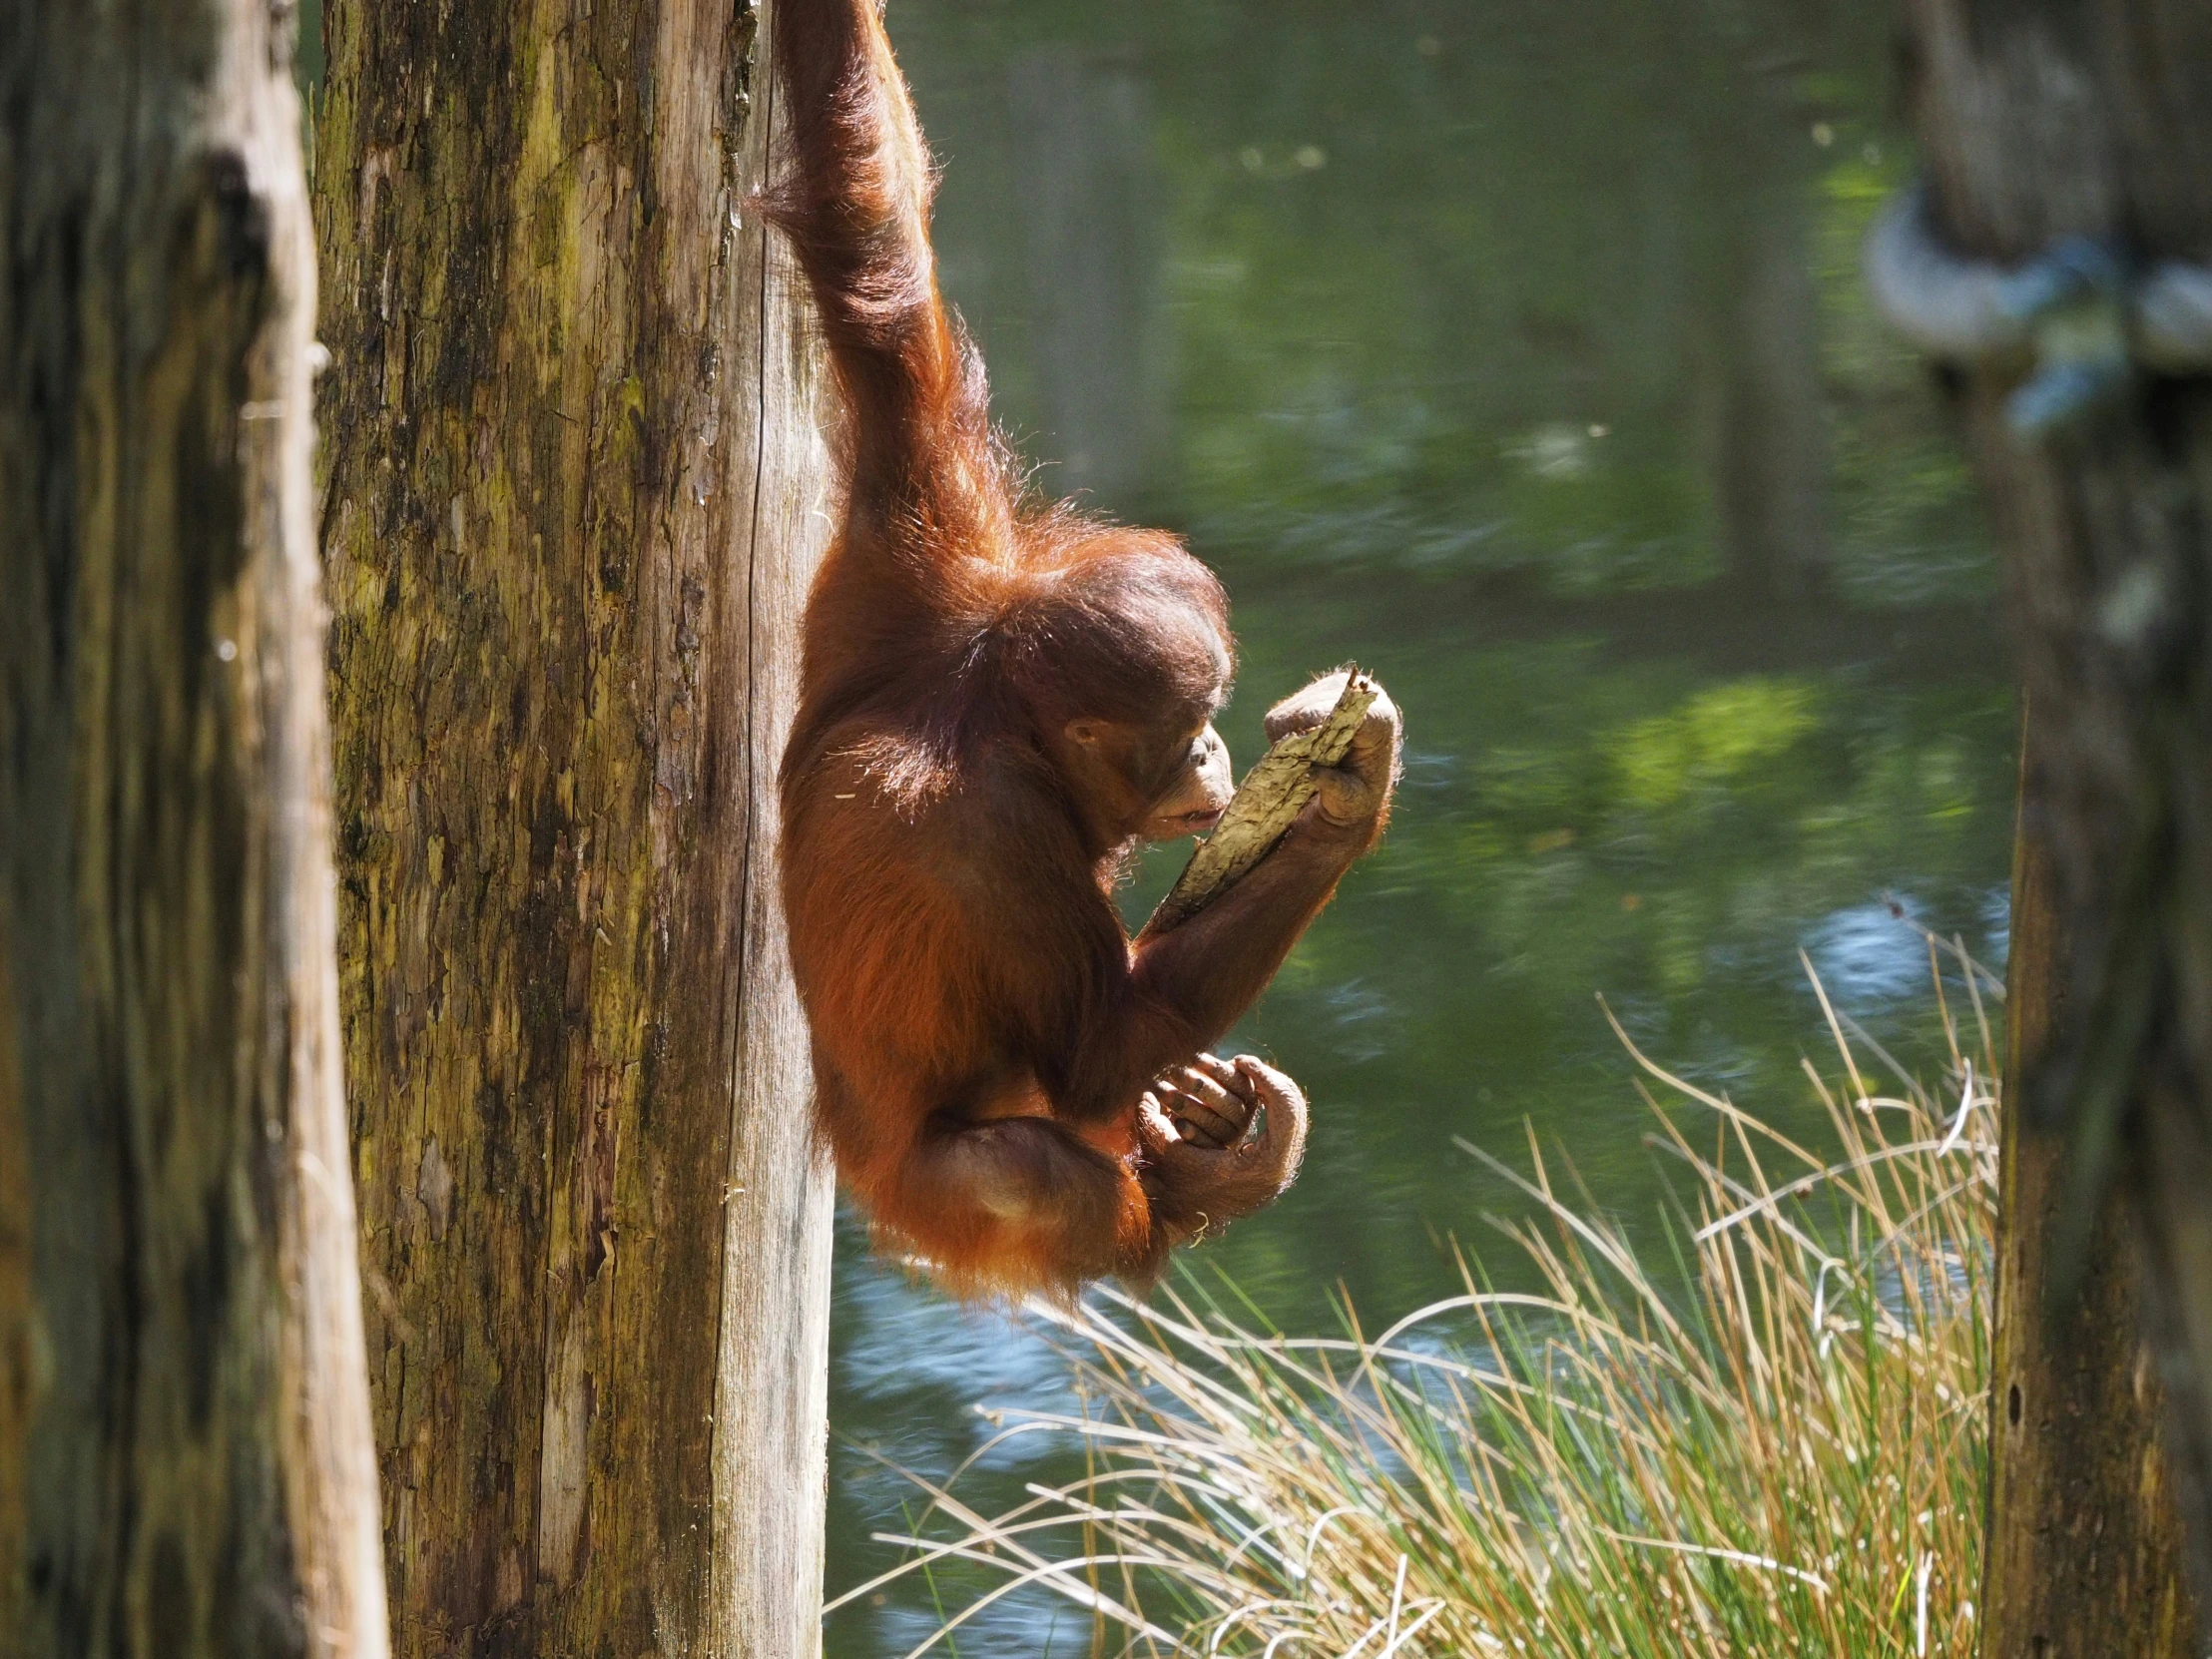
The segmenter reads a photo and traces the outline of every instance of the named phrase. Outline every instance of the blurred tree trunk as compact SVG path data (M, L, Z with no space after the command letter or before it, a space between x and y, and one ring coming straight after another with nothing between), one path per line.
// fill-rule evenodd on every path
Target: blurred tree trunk
M697 0L407 6L335 0L314 182L325 275L326 558L333 622L345 1034L371 1295L370 1368L398 1650L404 1654L805 1656L819 1639L830 1179L810 1146L805 1028L788 975L776 889L776 769L796 690L796 621L823 533L813 365L790 273L745 206L764 169L772 114L758 8Z
M1022 159L1021 196L1028 269L1027 301L1042 427L1038 441L1054 463L1054 493L1091 493L1108 512L1132 511L1154 491L1173 423L1169 306L1165 303L1160 222L1168 210L1151 147L1152 118L1146 80L1126 57L1053 44L1024 51L1011 66L1007 85L1015 151Z
M2198 1659L2194 1610L2183 1569L2182 1536L2160 1443L2161 1394L2142 1336L2139 1252L2136 1239L2109 1193L2091 1235L2078 1296L2050 1307L2067 1193L2065 1135L2022 1109L2043 1078L2053 1028L2062 1021L2066 946L2043 811L2026 796L2032 728L2023 744L2022 791L2013 874L2006 996L2006 1054L1989 1440L1990 1478L1981 1604L1982 1652L1988 1656L2125 1654L2134 1659Z
M383 1656L385 1617L339 1056L322 640L311 518L309 361L315 283L287 13L254 0L3 7L0 11L0 1651L29 1656Z
M1722 276L1726 292L1701 369L1707 380L1709 468L1728 583L1741 598L1722 613L1739 619L1747 602L1778 608L1816 606L1826 627L1836 607L1825 600L1835 559L1830 530L1830 433L1826 415L1807 181L1787 174L1760 180L1749 201L1730 204ZM1794 156L1804 146L1769 137L1755 147L1760 154ZM1773 126L1774 114L1759 107L1749 117Z
M2049 859L2064 992L2057 1021L2014 1098L2047 1142L2061 1201L2041 1208L2045 1271L2103 1297L2129 1275L2114 1231L2085 1228L2103 1173L2113 1182L2108 1204L2140 1237L2143 1304L2168 1400L2174 1493L2191 1526L2188 1552L2200 1594L2206 1584L2212 1471L2212 390L2203 379L2150 381L2084 429L2039 443L2016 438L2004 423L2005 373L1972 375L1964 393L1978 471L2009 566L2009 597L2034 731L2023 795L2025 828ZM2070 233L2110 240L2147 259L2212 256L2212 10L2197 0L1911 0L1914 106L1945 235L1960 253L2017 263ZM2148 1449L2112 1446L2090 1488L2045 1492L2041 1509L2001 1508L1989 1587L1992 1653L2123 1651L2112 1597L2139 1608L2160 1602L2146 1493ZM1999 1505L2015 1385L2021 1422L2063 1438L2077 1431L2057 1405L2070 1383L2031 1369L1999 1381ZM2140 1530L2146 1546L2101 1552L2111 1573L2092 1586L2068 1575L2067 1556L2113 1528ZM2033 1581L2076 1585L2070 1613ZM2038 1298L2022 1283L2005 1305L2023 1315ZM2060 1640L2039 1619L2068 1619L2078 1635ZM2103 1382L2107 1399L2129 1391L2116 1376ZM2067 1237L2092 1238L2091 1263Z

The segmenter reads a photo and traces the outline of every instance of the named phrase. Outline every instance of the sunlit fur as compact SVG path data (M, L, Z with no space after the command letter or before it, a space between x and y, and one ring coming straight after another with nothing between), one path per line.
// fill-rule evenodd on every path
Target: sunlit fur
M975 1295L1067 1290L1102 1273L1149 1280L1171 1246L1203 1224L1265 1203L1288 1176L1224 1174L1221 1186L1164 1206L1140 1178L1133 1106L1152 1077L1218 1037L1271 975L1356 848L1193 938L1164 984L1210 983L1199 996L1150 984L1106 889L1139 820L1149 781L1134 769L1090 793L1056 757L1057 735L1077 717L1110 721L1169 758L1225 696L1233 651L1219 582L1172 537L1026 504L1013 464L990 424L981 360L937 294L927 229L932 173L881 27L868 0L788 0L770 19L789 138L784 177L762 207L791 242L810 284L843 406L844 519L806 611L801 705L782 769L785 893L795 967L814 1037L818 1127L884 1242L922 1257L954 1289Z

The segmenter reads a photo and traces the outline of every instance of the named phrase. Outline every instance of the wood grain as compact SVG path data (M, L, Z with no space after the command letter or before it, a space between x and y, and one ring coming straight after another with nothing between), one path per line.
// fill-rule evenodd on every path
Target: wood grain
M371 1285L370 1364L400 1653L805 1656L818 1640L830 1179L809 1144L806 1034L789 984L776 891L776 771L794 700L798 614L827 528L815 361L794 288L746 201L765 176L774 112L758 6L675 0L416 6L333 0L315 183L326 277L326 551L333 616L346 1043Z
M249 0L181 6L13 7L0 21L0 244L11 251L0 304L0 1654L383 1659L386 1618L339 1052L321 595L314 549L310 359L316 281L287 10Z
M2016 657L2029 720L2014 896L1990 1431L1990 1526L1980 1609L1982 1651L1994 1656L2122 1653L2164 1659L2201 1654L2196 1607L2212 1583L2212 1214L2202 1177L2212 1151L2212 733L2202 689L2212 682L2212 390L2203 379L2145 380L2081 430L2054 442L2025 441L2005 419L2018 368L1988 364L1966 375L1958 406L2003 563ZM2212 248L2212 12L2194 0L2104 0L2082 7L1967 0L1909 0L1910 97L1943 241L1957 252L2015 266L2069 236L2116 240L2134 260L2203 259ZM2111 1147L2094 1195L2080 1186L2085 1148Z

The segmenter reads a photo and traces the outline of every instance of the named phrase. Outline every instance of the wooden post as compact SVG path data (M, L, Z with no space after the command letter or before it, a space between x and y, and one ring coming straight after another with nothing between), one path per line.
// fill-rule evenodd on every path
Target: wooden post
M211 0L194 6L0 7L0 1652L28 1656L224 1654L383 1659L385 1617L339 1057L320 599L312 538L309 360L315 284L287 12L256 0Z
M2193 1652L2158 1515L2146 1403L2158 1391L2114 1326L2139 1299L2147 1313L2168 1409L2174 1500L2189 1519L2197 1591L2212 1580L2212 389L2203 377L2137 375L2102 407L2025 437L2006 414L2025 365L2002 359L1967 374L1963 400L1974 460L2006 560L2013 630L2035 728L2023 788L2027 836L2015 948L2049 957L2066 990L2046 1038L2037 1042L2032 977L2015 1017L2028 1064L2008 1080L2008 1115L2025 1120L2007 1157L2000 1321L1993 1499L1986 1653ZM2195 0L1909 0L1911 98L1928 163L1936 228L1952 254L2017 268L2071 237L2092 239L2137 262L2212 257L2212 12ZM2016 1329L2042 1297L2037 1281L2080 1288L2040 1335ZM2141 1243L2139 1294L2121 1228ZM2066 1337L2075 1322L2095 1361Z
M776 771L796 692L796 622L826 529L814 365L791 273L748 209L775 119L760 8L718 0L407 4L334 0L314 186L325 273L325 546L333 619L345 1029L371 1297L369 1359L399 1653L807 1656L819 1641L830 1178L810 1145L806 1032L787 973L776 881Z
M1989 1442L1990 1482L1981 1606L1982 1650L1990 1659L2111 1653L2138 1659L2199 1659L2194 1606L2182 1568L2181 1533L2158 1438L2163 1397L2142 1333L2138 1244L2111 1194L2098 1218L2078 1294L2053 1307L2068 1169L2064 1133L2027 1113L2062 1005L2067 955L2044 811L2029 795L2025 738L2013 880L2006 995L2006 1104L2002 1121Z

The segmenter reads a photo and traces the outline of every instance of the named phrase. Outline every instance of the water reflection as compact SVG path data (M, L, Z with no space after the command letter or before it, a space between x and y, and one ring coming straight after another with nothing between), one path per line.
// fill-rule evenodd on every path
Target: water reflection
M1184 530L1230 583L1245 660L1226 735L1249 759L1266 702L1311 670L1357 655L1408 711L1408 773L1388 844L1354 876L1238 1037L1306 1082L1318 1114L1307 1177L1282 1204L1204 1252L1285 1327L1327 1327L1340 1287L1375 1325L1454 1286L1449 1246L1518 1200L1450 1147L1455 1133L1510 1155L1525 1117L1567 1148L1598 1203L1631 1219L1654 1214L1661 1188L1641 1145L1646 1119L1594 993L1649 1052L1772 1113L1815 1112L1796 1060L1816 1031L1797 953L1820 964L1840 1005L1895 1047L1924 1022L1925 946L1889 907L2001 958L2012 730L1986 555L1941 410L1915 361L1879 331L1855 277L1858 235L1909 160L1889 123L1883 16L1836 0L1380 0L1375 4L947 0L892 7L891 27L946 173L937 223L944 278L990 355L999 409L1052 490ZM1066 1383L1043 1344L992 1316L951 1311L844 1240L833 1389L832 1593L896 1559L867 1533L903 1530L916 1494L859 1448L940 1476L989 1437L974 1403L1052 1400ZM832 1655L900 1655L933 1627L928 1588L913 1580L830 1620ZM960 1630L961 1654L1038 1654L1048 1603L1010 1600ZM1028 1443L998 1449L979 1493L1019 1501ZM1182 861L1178 847L1148 861L1128 897L1139 913ZM1068 1618L1055 1651L1089 1651L1087 1626ZM949 1607L973 1590L939 1577Z
M1057 466L1049 484L1054 494L1084 492L1106 501L1136 498L1160 468L1170 428L1171 373L1161 277L1159 205L1163 193L1150 143L1153 119L1145 82L1131 57L1056 45L1021 52L1010 67L1007 86L1014 152L1021 160L1020 213L1028 271L1025 297L1038 416Z

